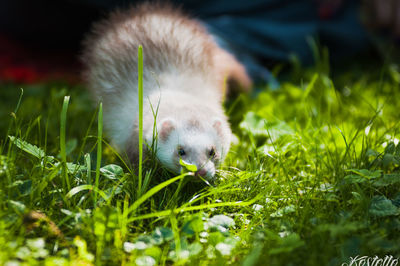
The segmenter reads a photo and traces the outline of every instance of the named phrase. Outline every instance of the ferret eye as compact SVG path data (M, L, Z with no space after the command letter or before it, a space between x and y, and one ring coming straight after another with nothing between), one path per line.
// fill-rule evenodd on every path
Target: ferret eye
M185 156L186 154L185 150L181 147L178 147L178 155L181 156Z
M215 157L215 148L211 148L209 152L209 156L212 158Z

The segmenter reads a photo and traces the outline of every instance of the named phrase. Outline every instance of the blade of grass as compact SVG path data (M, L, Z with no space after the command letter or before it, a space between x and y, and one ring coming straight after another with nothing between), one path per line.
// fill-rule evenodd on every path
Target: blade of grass
M129 168L129 162L126 161L116 149L112 146L105 140L103 138L102 143L102 144L106 145L107 149L108 149L113 153L111 154L115 155L126 168L129 173L133 176L135 176L133 171L132 170L130 166ZM88 136L84 138L86 139L93 138L99 138L96 136ZM127 156L126 153L125 156Z
M100 194L100 195L103 199L107 201L108 199L108 197L103 191L92 185L83 185L75 187L68 192L66 196L66 198L70 198L74 196L76 194L82 191L87 190L94 190L96 194L97 193Z
M178 188L177 188L167 206L167 208L172 208L176 207L178 196L181 191L182 188L187 184L188 180L184 179L181 179L178 185Z
M92 181L91 180L91 161L90 154L88 153L84 155L84 158L87 170L87 178L86 176L87 180L87 184L91 185Z
M181 250L180 232L179 228L178 227L178 222L175 215L171 212L170 219L171 229L172 227L175 243L175 250L176 254L179 254Z
M68 176L68 172L66 162L66 120L68 107L70 96L65 96L64 99L61 113L60 140L60 153L62 161L62 175L64 178L64 183L65 183L67 187L67 191L70 191L71 188L70 183Z
M139 145L139 163L138 184L138 197L140 197L142 192L142 171L143 149L143 49L141 45L139 45L138 50L138 90L139 112Z
M84 156L86 168L86 182L88 185L92 185L92 165L90 157L90 153L86 153ZM92 193L90 193L91 199L92 197L93 202L97 202L94 199L94 194Z
M236 206L243 207L248 206L259 200L260 196L261 195L259 195L254 198L248 201L225 202L220 203L208 204L204 204L196 206L183 207L175 209L170 210L166 210L143 215L129 218L128 221L129 223L137 220L141 220L156 217L163 217L171 215L172 213L176 214L184 212L192 211L222 207L232 207Z
M97 188L99 187L100 169L101 165L102 151L102 139L103 119L103 115L102 104L101 102L99 106L98 119L98 130L97 149L97 157L96 168L95 187ZM94 200L94 205L97 203L98 193L97 189L96 191L95 189Z
M94 113L91 119L88 127L84 138L78 154L78 158L82 158L80 157L84 154L84 150L86 145L87 140L90 138L89 135L90 132L93 124L96 118L96 113Z
M128 213L130 213L137 209L141 204L153 195L174 182L183 178L189 174L185 173L170 179L152 188L148 191L142 196L133 203L129 208Z
M6 135L7 136L9 136L11 133L12 126L15 121L15 126L16 124L16 118L17 120L16 113L18 112L21 101L22 101L23 93L24 92L22 88L21 89L21 93L16 107L14 111L14 112L11 113L11 117L14 118L10 120ZM0 154L3 154L3 152L6 146L7 140L6 140L2 143L4 144L0 146ZM11 146L11 143L9 143L9 146ZM16 128L17 130L17 127ZM9 150L10 152L10 149Z
M16 107L14 111L15 114L18 112L22 99L24 91L23 88L19 88L21 89L21 93Z

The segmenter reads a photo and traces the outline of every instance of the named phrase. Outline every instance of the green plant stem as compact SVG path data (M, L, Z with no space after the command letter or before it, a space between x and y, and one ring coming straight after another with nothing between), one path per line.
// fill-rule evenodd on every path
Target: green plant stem
M99 187L100 169L101 165L102 151L102 139L103 119L103 115L102 104L101 102L99 106L98 121L98 130L97 149L97 157L96 168L95 187L97 188ZM98 194L98 190L95 190L94 203L95 205L97 202Z
M70 182L68 176L68 171L66 163L66 123L67 113L70 96L65 96L64 98L61 115L60 138L60 153L62 161L62 175L64 178L64 183L65 183L67 187L67 191L70 191L71 187Z
M139 163L138 184L138 197L140 197L142 193L142 172L143 150L143 50L141 45L139 45L138 50L138 89L139 119L139 148Z

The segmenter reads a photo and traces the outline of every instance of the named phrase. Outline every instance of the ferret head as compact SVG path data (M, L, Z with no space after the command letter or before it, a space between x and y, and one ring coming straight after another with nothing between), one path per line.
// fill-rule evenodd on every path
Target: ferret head
M219 118L215 118L208 121L200 121L194 120L179 122L171 118L166 118L157 126L158 134L157 150L156 154L159 161L170 170L176 173L180 173L182 167L179 162L181 158L186 163L197 165L197 169L196 176L200 175L204 178L209 180L213 179L218 165L224 158L229 149L230 144L231 132L227 122Z

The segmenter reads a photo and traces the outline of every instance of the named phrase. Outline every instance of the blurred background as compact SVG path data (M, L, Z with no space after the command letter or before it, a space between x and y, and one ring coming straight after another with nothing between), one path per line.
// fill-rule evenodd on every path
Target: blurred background
M202 21L221 46L230 51L245 65L255 82L275 82L269 71L277 64L289 65L296 62L304 66L312 64L316 60L312 50L318 47L328 47L330 60L333 65L350 60L361 60L365 57L378 61L383 60L385 50L378 46L382 39L394 50L398 48L400 33L400 0L367 0L363 1L349 0L255 0L248 1L235 0L188 0L170 2L179 6L192 16ZM118 7L126 8L142 1L114 0L60 0L56 1L44 0L12 0L0 2L0 81L7 81L27 83L33 83L51 79L61 79L73 82L79 82L80 65L79 58L82 40L93 22L107 16L110 11Z

